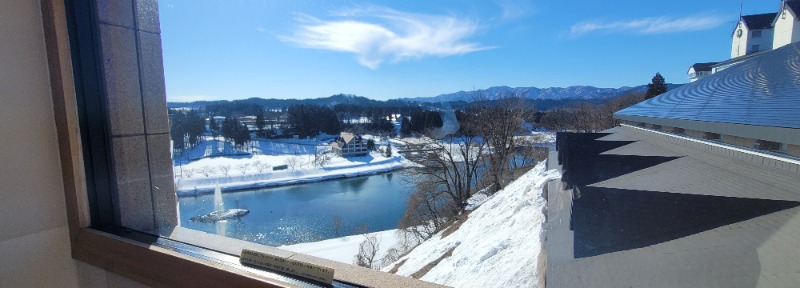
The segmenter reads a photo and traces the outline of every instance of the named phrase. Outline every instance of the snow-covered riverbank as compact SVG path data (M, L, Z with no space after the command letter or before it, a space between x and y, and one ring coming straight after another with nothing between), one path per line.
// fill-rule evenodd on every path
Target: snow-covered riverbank
M344 158L333 155L327 151L329 147L325 144L317 146L316 142L299 143L276 141L256 141L251 154L245 154L230 147L230 143L212 140L207 140L190 151L183 159L175 161L174 170L176 189L178 196L186 196L211 193L218 184L224 192L256 188L280 186L383 173L415 165L398 154L387 158L379 152L373 152L366 156ZM318 161L322 154L329 159L322 162ZM225 156L234 152L241 155Z

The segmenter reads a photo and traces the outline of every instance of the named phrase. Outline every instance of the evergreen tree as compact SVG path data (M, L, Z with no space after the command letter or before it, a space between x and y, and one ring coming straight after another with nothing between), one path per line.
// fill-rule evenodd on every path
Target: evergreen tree
M391 144L387 144L385 152L385 156L388 157L392 157L392 151Z
M368 150L375 150L375 141L372 139L368 139L366 145Z
M648 84L648 88L646 92L645 99L649 99L661 94L667 92L667 88L665 84L665 79L659 74L661 73L657 73L652 79L652 83Z
M257 135L260 137L265 137L264 128L266 125L264 111L260 109L256 116L255 124L257 129Z
M238 130L239 123L237 119L230 117L226 117L223 121L221 129L221 134L225 141L229 141L234 140L235 143L235 140L236 134Z
M404 116L406 117L402 117L401 124L400 133L404 136L410 136L412 132L411 129L410 121L410 117L408 116Z
M241 149L247 143L251 140L249 131L247 125L240 123L236 120L234 131L233 139L235 147Z
M209 129L211 132L212 136L216 141L216 137L218 137L220 133L220 128L218 124L215 120L213 116L209 116L210 123L209 124Z

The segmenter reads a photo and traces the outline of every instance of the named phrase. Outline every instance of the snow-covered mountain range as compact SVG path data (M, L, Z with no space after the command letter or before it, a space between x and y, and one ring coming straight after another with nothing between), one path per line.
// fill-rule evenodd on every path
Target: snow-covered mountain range
M564 99L608 99L634 92L645 92L647 89L647 84L633 87L625 86L617 88L600 88L592 86L581 86L559 87L542 88L532 87L518 87L498 86L472 91L459 91L454 93L444 94L432 97L405 98L401 100L406 100L418 102L472 101L478 96L488 100L496 99L506 96L514 96L532 99L551 99L555 100ZM668 91L683 85L681 84L667 84Z

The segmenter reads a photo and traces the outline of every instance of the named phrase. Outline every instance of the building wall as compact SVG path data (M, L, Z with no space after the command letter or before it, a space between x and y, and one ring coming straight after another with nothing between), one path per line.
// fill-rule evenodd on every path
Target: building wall
M735 58L741 56L746 55L748 44L749 29L740 21L738 25L737 24L737 29L742 29L743 33L742 32L742 37L738 37L735 29L732 38L732 43L731 58Z
M723 135L722 137L722 141L729 144L736 145L749 148L754 148L756 141L756 139L740 137L729 135Z
M743 31L741 38L737 36L736 29L732 36L732 43L731 58L737 57L760 51L767 51L772 49L774 40L773 39L774 29L760 29L761 33L761 37L753 37L753 32L758 30L751 30L740 21L736 28ZM751 47L754 45L759 45L760 47L758 51L752 51Z
M785 13L785 17L783 17L783 14L779 15L777 20L775 24L775 33L773 43L773 47L776 49L780 47L784 46L790 43L800 40L800 24L796 20L796 16L788 9L784 9L781 13Z
M0 148L0 201L0 254L0 287L142 287L138 283L87 264L72 259L66 217L65 200L48 69L40 1L27 0L0 0L0 70L2 74L0 80L0 124Z
M703 139L705 135L705 132L693 130L686 129L685 132L685 133L687 136L699 139Z
M761 51L773 50L774 29L762 29L761 37L757 38L752 36L755 30L749 32L749 38L750 38L748 47L748 53L753 53ZM751 46L756 44L760 45L760 49L757 51L753 51L749 50Z
M800 145L797 145L787 144L787 148L786 153L789 155L797 157L800 157Z

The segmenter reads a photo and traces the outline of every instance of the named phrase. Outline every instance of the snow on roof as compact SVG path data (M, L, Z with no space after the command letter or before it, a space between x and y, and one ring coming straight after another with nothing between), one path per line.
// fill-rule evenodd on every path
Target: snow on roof
M356 136L352 133L345 132L341 132L340 136L344 141L346 143L350 143L355 137Z

